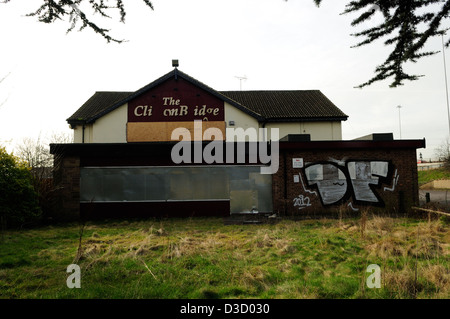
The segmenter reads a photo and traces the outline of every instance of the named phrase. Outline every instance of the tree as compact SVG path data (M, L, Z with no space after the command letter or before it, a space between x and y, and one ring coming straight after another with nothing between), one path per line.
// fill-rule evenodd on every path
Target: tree
M43 2L37 10L26 15L36 17L37 17L39 22L48 23L53 23L58 20L62 20L67 17L69 18L70 26L66 32L70 32L79 26L80 31L86 28L91 28L95 33L99 34L109 42L113 41L119 43L123 42L123 40L119 40L114 38L109 34L110 30L101 27L96 23L94 23L87 10L91 10L92 14L97 14L102 18L111 18L108 13L115 10L119 12L120 18L120 22L125 23L126 12L123 0L41 0ZM153 10L153 4L148 0L142 0L146 6ZM12 0L4 0L0 3L7 3Z
M40 136L36 139L28 138L24 138L21 144L17 145L16 149L18 157L22 159L31 169L35 169L49 167L53 166L53 158L49 151L48 147L42 141Z
M5 148L0 147L0 219L3 230L7 225L12 226L22 225L29 222L37 221L41 215L41 211L38 204L38 197L33 186L31 171L25 162L16 157L11 154L8 154Z
M368 20L377 12L382 12L384 21L375 27L367 28L352 35L363 39L353 47L359 47L373 43L385 37L384 44L395 46L382 65L376 67L375 76L357 87L361 88L375 83L393 77L393 81L389 86L396 87L403 84L406 80L411 81L418 80L422 75L414 75L406 73L404 69L406 63L411 62L415 63L421 58L435 54L440 51L424 51L425 44L433 37L443 35L446 30L440 29L442 22L450 16L450 0L354 0L347 3L344 14L360 12L358 16L352 21L351 26L357 26ZM314 0L318 7L323 0ZM450 40L446 42L446 47L450 46Z
M53 184L53 156L50 152L48 143L43 140L40 135L36 139L30 138L24 138L22 142L16 146L17 157L20 158L30 170L32 178L32 184L38 196L38 202L43 214L43 218L46 219L50 217L53 213L53 204L55 193L55 188ZM71 134L57 133L53 133L49 139L50 143L73 143L73 137Z
M445 167L450 168L450 137L447 137L435 150L435 155L438 159L438 161L443 161L445 165Z
M450 16L450 0L349 0L343 14L360 12L358 16L352 21L351 26L358 26L370 19L378 12L382 13L384 21L378 25L353 34L353 36L363 39L353 47L359 47L373 43L385 37L384 44L395 46L383 63L375 68L375 76L359 86L361 88L389 78L394 78L391 87L403 85L405 81L415 81L424 75L408 74L405 70L405 65L409 62L415 63L421 58L435 54L440 51L424 51L425 44L433 37L443 35L447 29L440 29L443 22ZM27 15L37 17L40 22L49 23L68 17L70 24L67 33L78 27L82 30L88 28L99 34L109 42L124 42L114 38L109 34L110 30L101 27L93 21L87 11L97 14L102 18L111 18L108 14L112 11L118 11L120 22L125 23L126 12L123 0L40 0L44 1L37 10ZM153 6L150 0L142 0L146 6L153 10ZM318 7L323 0L314 0ZM2 0L1 3L7 3L12 0ZM450 44L450 39L446 43L447 48Z

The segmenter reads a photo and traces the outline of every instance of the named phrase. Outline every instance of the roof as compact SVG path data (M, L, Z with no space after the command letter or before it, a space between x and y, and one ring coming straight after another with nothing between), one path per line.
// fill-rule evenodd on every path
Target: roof
M324 95L318 90L294 91L217 91L184 73L175 68L174 70L138 90L134 92L96 92L71 116L67 120L69 124L74 125L93 123L97 119L110 112L167 80L173 77L180 77L184 79L255 118L260 122L279 121L289 121L300 120L307 121L330 120L345 120L349 117L345 114Z
M71 124L82 123L87 122L91 119L95 117L99 117L103 114L106 114L109 108L115 104L120 102L129 96L134 92L95 92L94 95L89 98L67 121Z
M101 159L103 166L105 162L104 154L117 154L119 156L109 157L110 161L118 160L129 157L133 157L133 164L136 164L134 156L138 154L143 161L153 160L155 155L168 159L170 162L170 155L173 145L180 143L177 141L164 141L160 142L122 143L80 143L50 144L50 154L82 155L93 158L97 157ZM374 141L370 140L362 141L349 140L335 141L305 141L301 142L279 141L280 149L293 150L322 150L339 149L350 150L391 149L395 150L402 149L417 149L426 147L426 143L425 138L418 140L408 140ZM252 142L224 142L222 143L233 145L242 144L247 145L247 150ZM203 146L207 145L210 141L204 141ZM224 151L229 150L225 146ZM166 152L167 156L162 153ZM146 156L150 154L153 156Z
M320 119L345 120L349 117L344 113L335 105L319 90L307 90L277 91L222 91L221 93L236 101L250 109L260 114L268 120L272 120L301 119L307 120Z

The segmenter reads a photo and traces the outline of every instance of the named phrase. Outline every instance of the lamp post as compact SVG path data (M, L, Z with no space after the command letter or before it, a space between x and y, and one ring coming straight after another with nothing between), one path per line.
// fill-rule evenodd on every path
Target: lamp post
M401 117L400 110L402 107L403 106L399 105L397 107L399 110L399 127L400 135L400 139L402 139L401 123Z
M443 34L441 34L442 41L442 45L443 51L442 49L443 55L444 70L445 80L446 97L447 105L448 121L449 127L449 135L450 133L450 111L449 104L448 89L447 80L446 63L445 56L444 39Z

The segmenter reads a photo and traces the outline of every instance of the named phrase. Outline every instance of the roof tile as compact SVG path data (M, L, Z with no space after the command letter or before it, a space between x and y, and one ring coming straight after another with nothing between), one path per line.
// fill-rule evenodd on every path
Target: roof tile
M302 90L284 91L221 91L222 94L256 112L260 114L267 119L277 119L294 118L298 119L325 118L340 118L344 120L349 116L344 113L335 105L319 90Z

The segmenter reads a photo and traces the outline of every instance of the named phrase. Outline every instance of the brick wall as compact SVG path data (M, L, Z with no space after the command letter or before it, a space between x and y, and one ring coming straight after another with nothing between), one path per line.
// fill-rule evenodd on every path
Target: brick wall
M409 141L370 142L338 141L280 143L280 152L279 169L273 176L273 210L283 215L311 217L342 213L350 215L352 213L358 214L368 206L370 210L392 214L402 214L410 212L410 207L418 203L418 191L416 149L425 146L425 140ZM60 220L78 220L80 216L80 166L121 166L134 165L147 166L170 165L170 151L172 146L168 144L124 144L110 145L106 144L96 145L83 144L79 145L55 144L50 149L55 156L54 165L54 183L57 189L54 218ZM303 159L303 168L293 168L293 158ZM311 172L313 168L319 168L321 176L313 178ZM367 196L373 196L368 201Z
M55 156L54 163L54 183L57 194L55 198L53 213L54 214L53 218L60 221L71 221L78 220L80 216L80 156Z
M411 207L418 202L418 191L416 150L411 148L407 149L387 149L361 148L359 149L336 149L298 150L280 150L280 164L279 171L273 177L273 185L274 211L278 212L283 215L296 216L308 216L344 213L348 214L360 211L367 207L372 211L384 212L392 214L401 214L409 212ZM365 190L366 194L371 191L379 198L378 202L374 202L362 200L355 200L358 189L354 189L351 179L343 177L343 173L351 170L346 168L346 162L358 162L357 166L366 165L369 170L371 162L388 162L389 171L386 177L381 179L380 186L372 185ZM337 167L341 169L341 180L325 181L320 185L313 180L308 181L305 168L315 164L324 165L332 171L330 176L337 176ZM303 158L304 168L294 168L292 158ZM340 198L347 186L348 190L341 200L333 201ZM328 196L328 200L324 203L323 199ZM299 176L295 182L294 178L295 175ZM325 171L323 181L327 178ZM340 188L340 184L348 183ZM336 162L336 166L329 164ZM335 191L335 195L329 193Z

